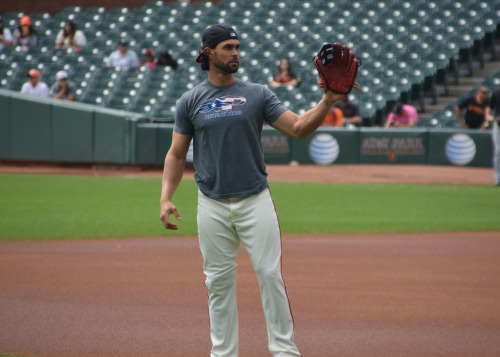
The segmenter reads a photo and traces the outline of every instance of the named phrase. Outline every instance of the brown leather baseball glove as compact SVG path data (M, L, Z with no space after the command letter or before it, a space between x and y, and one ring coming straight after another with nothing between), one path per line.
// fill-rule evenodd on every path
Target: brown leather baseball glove
M323 88L325 91L330 90L337 93L344 94L348 94L353 88L362 91L355 82L360 64L362 63L354 56L354 53L346 46L335 43L329 43L323 45L318 53L313 59L316 65L320 77L323 83Z

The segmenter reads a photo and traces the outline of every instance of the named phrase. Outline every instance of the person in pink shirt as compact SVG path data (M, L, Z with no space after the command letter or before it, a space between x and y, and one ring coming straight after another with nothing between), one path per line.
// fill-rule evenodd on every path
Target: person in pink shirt
M418 116L416 108L410 105L398 104L391 113L388 114L384 127L387 128L391 127L398 128L410 128L414 126L418 120Z

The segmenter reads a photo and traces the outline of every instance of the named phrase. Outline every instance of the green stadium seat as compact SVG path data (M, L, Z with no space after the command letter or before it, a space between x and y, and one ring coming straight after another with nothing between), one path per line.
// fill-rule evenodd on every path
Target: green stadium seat
M78 6L67 6L54 16L54 20L58 22L64 21L68 19L71 15L75 15L81 12L82 12L82 8Z

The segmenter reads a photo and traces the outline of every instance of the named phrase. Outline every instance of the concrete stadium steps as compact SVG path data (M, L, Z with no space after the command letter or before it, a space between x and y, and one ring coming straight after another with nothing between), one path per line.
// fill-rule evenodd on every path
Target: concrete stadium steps
M428 92L426 95L426 99L425 111L419 110L419 119L430 119L437 112L443 109L449 104L454 102L461 96L466 94L478 86L487 78L499 71L500 71L500 39L497 43L497 58L494 60L490 53L488 57L489 61L485 62L484 67L480 69L479 59L475 58L473 62L474 64L473 76L468 76L467 64L463 63L459 64L459 71L458 84L455 82L454 73L450 73L449 77L448 92L447 94L443 84L438 84L437 89L438 92L437 103L434 103ZM417 101L411 102L416 108L421 109L420 105Z

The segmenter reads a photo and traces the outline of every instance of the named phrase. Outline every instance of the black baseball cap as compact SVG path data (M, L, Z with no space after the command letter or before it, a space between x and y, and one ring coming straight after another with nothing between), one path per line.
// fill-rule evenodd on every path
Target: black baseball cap
M221 42L231 39L238 39L236 31L232 27L225 25L217 24L207 28L202 35L202 49L198 55L195 60L198 64L201 62L201 55L206 47L214 48Z

